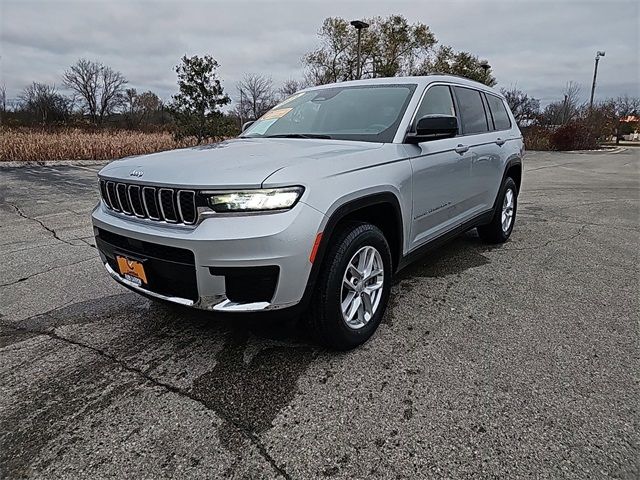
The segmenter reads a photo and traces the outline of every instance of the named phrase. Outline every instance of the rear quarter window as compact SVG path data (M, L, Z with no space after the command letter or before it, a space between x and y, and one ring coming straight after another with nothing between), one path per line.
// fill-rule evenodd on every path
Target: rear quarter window
M511 122L507 111L503 101L500 98L490 94L487 94L486 97L493 119L496 130L506 130L511 128Z
M487 119L480 92L469 88L459 87L454 87L455 92L460 112L463 134L470 134L488 132L489 128Z

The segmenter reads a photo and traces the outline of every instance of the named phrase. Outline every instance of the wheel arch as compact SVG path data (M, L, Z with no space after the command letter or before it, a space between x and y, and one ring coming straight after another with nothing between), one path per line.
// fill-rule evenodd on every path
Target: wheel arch
M335 208L329 217L322 231L322 237L316 253L303 298L303 303L307 303L311 296L318 275L324 261L333 236L340 225L347 221L365 221L377 226L384 232L390 247L394 272L397 268L403 255L404 236L403 219L399 198L392 192L384 191L365 195L349 200Z
M497 207L498 198L500 194L500 189L504 182L507 177L511 176L514 180L516 184L519 195L522 179L522 172L523 168L522 163L522 159L518 156L514 156L507 161L505 165L501 179L493 206L494 213ZM516 178L513 177L514 174Z

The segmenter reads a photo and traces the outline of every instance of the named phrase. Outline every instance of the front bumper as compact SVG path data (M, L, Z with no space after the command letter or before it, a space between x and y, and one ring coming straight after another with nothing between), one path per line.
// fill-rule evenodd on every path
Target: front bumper
M294 306L302 300L307 284L312 265L309 258L315 239L324 221L324 214L301 202L291 210L279 213L252 215L221 215L206 218L195 227L185 227L138 219L111 212L101 202L92 212L92 221L101 258L109 274L120 283L143 294L191 307L222 312L249 312L280 309ZM193 253L191 267L197 293L188 296L173 294L170 284L162 289L144 288L121 276L113 266L113 252L118 251L119 247L104 243L100 236L100 230L146 245L159 246L154 254L162 261L165 275L171 276L172 259L161 259L164 246ZM227 288L231 279L224 273L230 270L255 271L272 267L278 272L276 284L271 298L252 302L248 295L241 302L227 296ZM184 265L175 263L176 282L184 282Z

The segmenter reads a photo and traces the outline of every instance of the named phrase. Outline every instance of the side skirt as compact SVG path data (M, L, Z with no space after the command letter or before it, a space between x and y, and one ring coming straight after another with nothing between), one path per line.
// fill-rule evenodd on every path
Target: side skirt
M400 259L399 264L393 273L395 274L410 264L429 252L439 247L465 232L475 227L489 223L492 219L495 211L492 209L474 217L468 221L460 225L419 247L415 249ZM310 303L315 283L315 276L312 275L308 281L306 290L299 304L284 309L256 314L263 316L268 314L280 316L295 317L304 314Z
M493 209L476 216L464 223L418 247L402 257L399 262L398 268L396 269L396 273L426 254L443 245L467 231L478 226L491 222L495 211Z

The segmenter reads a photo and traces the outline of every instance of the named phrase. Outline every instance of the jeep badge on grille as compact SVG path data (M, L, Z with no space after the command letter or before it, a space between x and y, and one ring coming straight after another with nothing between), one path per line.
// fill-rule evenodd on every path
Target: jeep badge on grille
M142 177L144 173L142 170L133 169L129 174L129 176L140 177Z

